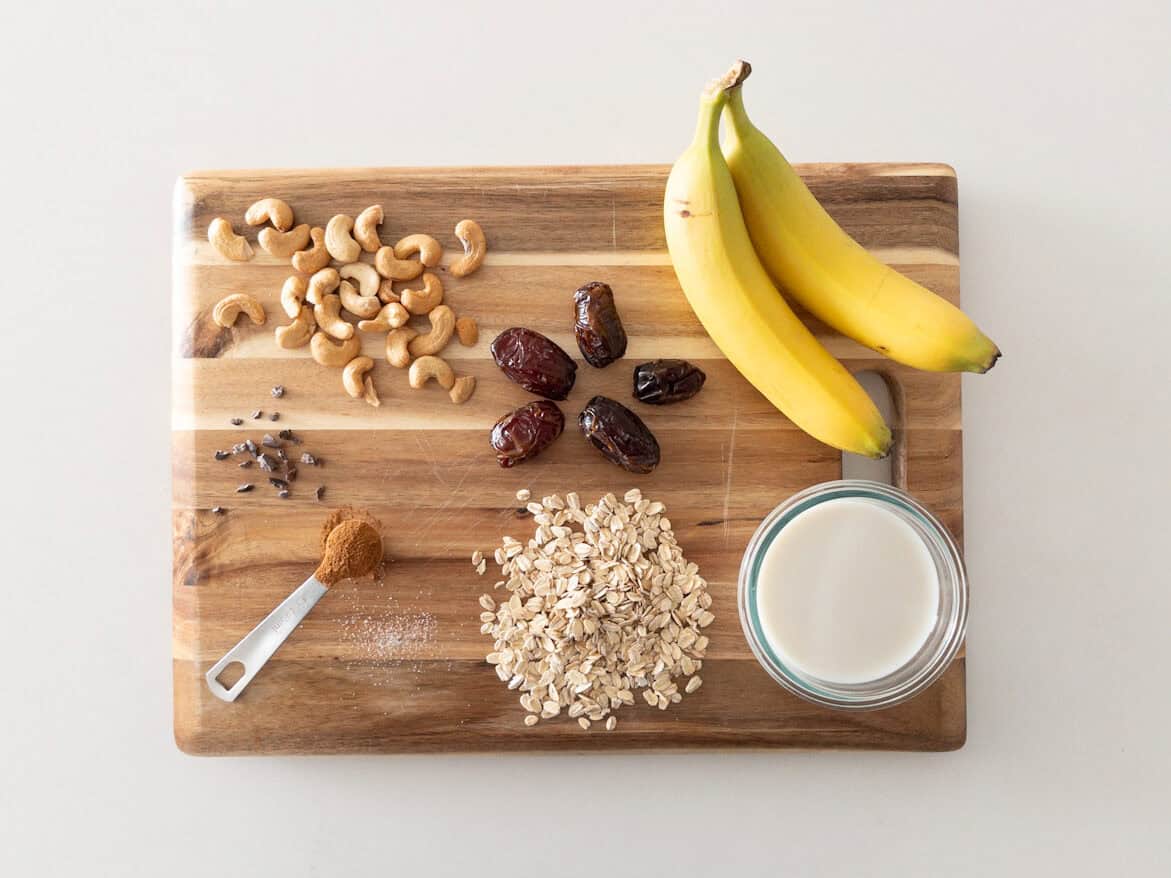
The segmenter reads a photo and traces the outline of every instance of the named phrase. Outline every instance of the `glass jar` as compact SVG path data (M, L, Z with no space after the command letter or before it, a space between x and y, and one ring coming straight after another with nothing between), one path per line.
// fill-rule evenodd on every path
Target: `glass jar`
M929 687L942 675L956 655L965 637L968 600L968 587L962 560L954 541L942 524L925 508L904 491L882 483L860 480L840 480L819 484L799 492L780 504L762 521L745 551L739 574L738 599L742 627L754 655L769 675L787 690L811 702L834 708L862 710L887 707L906 701ZM939 591L935 625L917 652L904 665L880 678L859 683L840 683L817 678L783 662L765 637L758 611L758 579L764 555L783 528L800 514L821 503L842 498L859 498L877 502L909 525L923 541L935 565Z

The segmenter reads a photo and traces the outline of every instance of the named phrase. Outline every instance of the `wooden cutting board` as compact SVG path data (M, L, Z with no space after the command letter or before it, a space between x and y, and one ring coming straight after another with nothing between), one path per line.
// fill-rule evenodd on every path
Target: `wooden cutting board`
M666 166L196 172L178 182L175 198L173 413L173 648L175 737L181 749L196 754L801 747L948 750L966 739L963 657L924 695L891 710L852 714L815 707L783 691L758 667L741 633L735 583L742 552L763 515L792 492L841 475L840 455L797 430L732 369L693 318L666 255L660 212ZM495 579L474 574L469 559L476 548L490 555L504 533L527 540L533 525L517 511L514 491L527 486L535 496L576 490L584 500L634 487L665 503L682 549L710 582L715 615L702 689L665 713L638 703L619 712L616 731L584 731L569 719L522 726L523 711L483 659L491 644L479 631L477 598ZM317 366L306 350L284 351L273 342L273 326L286 322L277 297L291 266L260 251L250 263L228 263L207 244L207 224L222 215L241 230L247 205L265 195L286 199L300 221L323 227L332 215L384 204L383 241L425 231L445 244L445 264L460 251L451 230L465 216L481 222L491 253L479 272L461 281L441 270L450 305L481 323L480 344L445 351L457 371L478 377L477 393L457 407L436 387L418 393L384 359L381 335L362 339L384 404L377 410L343 395L339 371ZM800 167L816 195L855 238L900 270L956 302L959 296L956 178L945 164L825 164ZM487 444L488 429L501 414L532 397L497 373L487 347L499 330L518 324L539 330L579 357L571 332L571 293L590 279L611 283L630 339L626 359L602 371L581 364L575 389L563 408L570 428L543 456L512 470L499 469ZM316 567L319 528L331 507L348 504L366 508L385 524L389 562L382 582L343 583L330 591L235 703L219 702L205 687L203 673ZM881 370L898 407L895 477L962 539L960 379L902 368L811 322L822 341L854 371ZM656 357L683 357L700 364L710 377L701 395L677 407L638 408L662 445L663 463L651 476L633 476L606 462L575 432L576 414L594 393L629 400L632 364ZM326 465L301 468L290 498L280 500L261 473L212 459L215 451L280 427L291 428ZM269 324L221 330L209 319L212 306L229 292L250 292L265 305ZM254 409L280 411L280 423L248 420ZM259 483L251 494L233 493L244 480ZM284 399L269 396L275 383L288 388ZM318 484L327 486L324 504L313 498Z

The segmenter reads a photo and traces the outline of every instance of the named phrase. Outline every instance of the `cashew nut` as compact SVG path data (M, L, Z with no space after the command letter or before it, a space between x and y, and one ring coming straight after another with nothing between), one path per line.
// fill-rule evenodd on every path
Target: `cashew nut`
M361 320L358 324L358 329L363 332L383 332L403 326L407 323L411 315L400 303L392 302L382 307L375 319Z
M411 387L415 389L422 389L426 384L428 380L433 379L446 390L451 390L455 382L455 376L453 370L447 362L436 356L426 355L418 358L409 366L408 381Z
M386 279L381 282L378 292L379 298L385 303L395 303L401 301L399 294L393 288L393 281Z
M381 402L378 396L371 377L367 376L364 381L364 391L363 398L368 404L374 407L380 407Z
M339 368L344 366L360 353L360 342L355 337L341 342L336 342L324 332L318 331L311 336L310 343L311 353L315 361L320 365Z
M461 344L465 346L473 346L478 342L479 334L478 325L474 318L468 317L460 317L455 324L455 330Z
M323 331L340 340L351 339L354 335L354 326L344 320L340 316L341 301L339 296L331 294L325 296L320 304L314 305L314 316L318 325Z
M408 344L420 334L410 326L402 326L391 331L388 335L386 341L386 352L388 363L397 368L405 368L410 365L411 357Z
M325 230L319 227L315 227L310 230L310 234L313 244L309 249L292 254L292 265L296 270L305 274L312 274L326 267L330 261L330 255L325 246Z
M421 264L427 268L437 266L442 254L442 247L437 240L426 234L412 234L403 238L394 245L394 254L397 259L404 260L418 252Z
M289 257L301 250L309 243L310 235L310 228L306 223L286 232L282 232L270 227L262 228L258 235L259 244L270 254L279 257Z
M428 316L431 324L430 331L424 335L420 335L411 341L408 347L410 354L414 357L437 354L446 347L454 331L455 316L451 308L445 305L441 305L431 311Z
M470 398L474 391L476 384L476 380L474 376L466 375L455 379L454 384L448 394L454 404L462 404Z
M358 356L345 365L342 375L342 384L349 396L356 399L362 397L364 393L364 381L366 374L374 367L374 362L370 357Z
M354 221L350 216L338 214L331 218L327 224L325 234L325 242L326 248L331 256L340 262L347 263L355 262L361 254L361 246L353 238L350 233L354 226Z
M280 298L283 309L290 318L296 319L301 312L308 286L306 279L298 275L294 275L287 278L282 287Z
M306 300L313 305L320 305L325 296L337 289L340 283L340 277L336 269L329 267L316 272L309 278Z
M233 326L240 312L246 313L252 322L257 325L264 325L266 317L263 308L255 298L247 294L237 293L226 296L215 305L212 312L213 321L218 325L225 328Z
M217 217L210 222L208 229L208 237L209 241L221 255L231 260L238 261L249 261L253 255L253 249L244 237L236 234L229 222L221 217Z
M378 226L383 222L384 214L381 205L372 205L358 214L353 226L353 236L365 251L372 253L377 251L382 245L378 235Z
M283 231L289 230L293 224L293 211L287 203L279 199L273 198L264 198L251 205L245 213L245 222L251 226L258 226L268 222L278 230Z
M360 295L357 289L347 281L342 280L339 286L339 297L343 308L350 313L364 320L374 318L381 310L382 304L376 296L370 296Z
M284 326L278 326L275 331L275 338L279 347L286 349L297 349L308 343L316 328L313 312L311 306L303 306L298 315L291 324Z
M423 271L424 267L422 263L416 260L400 260L395 256L394 249L388 246L382 246L375 255L375 266L380 275L386 278L399 281L412 280L420 275Z
M475 220L466 219L459 222L455 228L455 235L461 242L464 248L464 255L455 260L448 269L454 277L464 277L474 272L483 263L487 250L485 236L479 224Z
M439 278L428 271L422 277L424 288L420 290L406 289L401 291L401 302L411 314L418 315L428 314L443 302L444 293L443 286Z
M338 271L341 278L358 280L360 294L364 297L378 297L379 289L382 280L375 268L370 263L356 262L342 266Z

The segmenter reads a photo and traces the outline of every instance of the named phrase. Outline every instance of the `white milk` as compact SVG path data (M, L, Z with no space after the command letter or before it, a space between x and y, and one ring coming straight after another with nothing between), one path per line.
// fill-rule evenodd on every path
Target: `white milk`
M762 559L758 579L757 606L764 637L785 664L805 674L838 683L860 683L875 680L901 667L918 651L932 631L938 611L939 589L937 570L926 545L912 527L878 501L860 498L831 499L805 510L782 528Z

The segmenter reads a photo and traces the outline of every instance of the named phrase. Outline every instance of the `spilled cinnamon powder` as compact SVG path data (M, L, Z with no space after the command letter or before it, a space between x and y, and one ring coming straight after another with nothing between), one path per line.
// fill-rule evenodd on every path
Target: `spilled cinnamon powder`
M347 510L340 510L331 515L323 529L322 560L314 575L322 584L331 585L344 579L360 577L374 572L383 559L382 541L377 522L368 515Z

